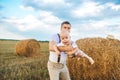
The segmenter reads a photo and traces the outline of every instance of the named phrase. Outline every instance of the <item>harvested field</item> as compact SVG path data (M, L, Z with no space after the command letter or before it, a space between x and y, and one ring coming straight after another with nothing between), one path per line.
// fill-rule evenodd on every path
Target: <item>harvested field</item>
M49 80L49 77L47 69L47 64L46 66L48 59L49 52L48 49L48 42L39 41L39 43L41 46L40 51L40 55L39 55L35 57L30 57L20 56L16 55L16 53L15 49L16 43L20 42L17 40L0 40L0 80Z
M77 62L77 58L70 58L69 57L67 66L68 65L71 77L71 80L119 80L120 78L120 41L114 39L96 38L84 38L86 39L81 39L77 40L77 43L80 49L90 56L95 60L95 62L92 66L86 58L82 58L78 61ZM14 53L16 53L15 49L16 43L20 42L19 41L5 40L0 40L0 80L49 80L49 77L47 67L47 63L49 54L48 45L49 45L48 42L39 42L40 46L40 55L36 57L30 57L18 56Z

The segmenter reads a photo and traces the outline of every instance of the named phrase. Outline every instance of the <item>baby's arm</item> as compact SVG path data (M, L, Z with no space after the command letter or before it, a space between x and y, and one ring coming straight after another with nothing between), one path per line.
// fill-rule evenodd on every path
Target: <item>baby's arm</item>
M70 50L66 52L69 56L69 57L73 57L77 55L76 54L78 50L76 43L72 41L71 40L69 46L70 44L73 48Z
M92 65L94 62L94 60L89 56L79 49L77 53L78 56L81 56L87 58Z
M72 50L74 48L70 45L66 46L57 46L57 47L60 52L64 52ZM49 50L55 52L54 47L56 47L52 45L57 45L57 43L56 42L52 40L52 41L49 42Z
M68 55L71 55L77 52L77 48L73 48L72 50L67 52Z

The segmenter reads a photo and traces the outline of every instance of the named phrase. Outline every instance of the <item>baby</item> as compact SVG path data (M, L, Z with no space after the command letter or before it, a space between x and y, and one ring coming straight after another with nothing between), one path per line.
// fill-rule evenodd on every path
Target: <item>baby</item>
M69 57L78 56L79 58L78 59L79 61L80 57L86 57L92 65L94 62L94 60L82 51L77 47L76 43L72 41L70 36L69 32L65 31L61 31L60 36L60 40L62 41L58 44L56 45L58 46L54 46L55 52L58 53L56 54L60 56L59 46L67 46L71 45L73 48L73 50L69 51L66 52Z

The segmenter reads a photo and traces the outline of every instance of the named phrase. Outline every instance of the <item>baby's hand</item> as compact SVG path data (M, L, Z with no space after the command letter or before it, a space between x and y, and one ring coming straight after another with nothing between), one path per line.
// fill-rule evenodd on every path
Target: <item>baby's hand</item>
M79 62L80 58L80 57L78 57L77 59Z
M94 64L94 61L90 56L89 61L91 64Z
M72 55L74 53L70 53L72 52L70 51L65 52L69 55Z

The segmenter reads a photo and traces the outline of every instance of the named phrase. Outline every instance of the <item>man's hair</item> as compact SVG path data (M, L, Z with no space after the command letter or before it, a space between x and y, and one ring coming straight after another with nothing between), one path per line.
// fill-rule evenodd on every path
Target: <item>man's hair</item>
M71 25L70 22L66 21L65 21L61 23L61 28L62 26L62 25L67 24Z

